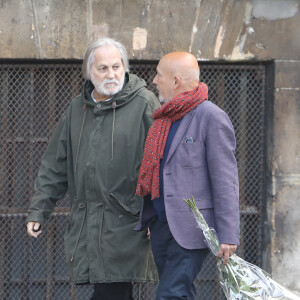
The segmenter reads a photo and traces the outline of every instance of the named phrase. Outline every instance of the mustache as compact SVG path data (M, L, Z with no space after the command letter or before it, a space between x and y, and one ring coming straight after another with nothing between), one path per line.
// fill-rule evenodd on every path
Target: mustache
M105 80L101 83L104 84L102 85L109 84L113 83L118 85L119 84L121 83L116 79L108 80L110 79L103 79Z

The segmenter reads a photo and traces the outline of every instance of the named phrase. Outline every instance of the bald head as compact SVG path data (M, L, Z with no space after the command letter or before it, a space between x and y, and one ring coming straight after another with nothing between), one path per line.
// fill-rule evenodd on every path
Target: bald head
M184 52L173 52L167 54L161 58L157 67L157 74L153 80L154 84L156 84L159 91L163 91L166 87L166 85L169 85L169 91L167 99L166 97L160 93L161 98L165 100L170 100L181 92L190 91L194 89L198 86L199 82L199 68L198 63L194 55L190 53ZM159 80L163 78L166 80Z
M198 84L199 78L199 68L198 63L195 57L195 56L190 53L184 52L174 52L167 54L161 58L160 63L166 63L169 69L170 74L174 76L179 76L184 79L187 80L193 81L197 81L197 85Z

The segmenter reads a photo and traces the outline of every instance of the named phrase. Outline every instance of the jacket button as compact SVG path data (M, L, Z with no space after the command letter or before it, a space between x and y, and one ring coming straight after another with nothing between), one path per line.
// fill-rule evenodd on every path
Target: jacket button
M97 108L101 108L101 103L99 103L95 106L97 106Z

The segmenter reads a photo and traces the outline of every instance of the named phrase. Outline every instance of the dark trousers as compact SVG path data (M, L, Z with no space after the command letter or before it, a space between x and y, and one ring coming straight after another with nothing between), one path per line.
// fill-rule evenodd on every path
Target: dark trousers
M175 240L172 235L169 228L168 223L161 222L157 220L150 225L151 236L150 240L156 265L158 270L160 281L157 290L156 300L194 300L196 292L195 288L194 281L201 268L204 261L209 252L209 249L200 249L190 250L182 248Z
M132 293L132 283L130 282L115 282L111 283L98 283L94 284L94 292L92 296L91 300L133 300Z

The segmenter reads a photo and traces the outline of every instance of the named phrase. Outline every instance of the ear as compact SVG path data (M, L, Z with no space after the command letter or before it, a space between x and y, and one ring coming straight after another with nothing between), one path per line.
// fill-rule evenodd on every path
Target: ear
M174 89L179 89L181 87L182 81L181 77L177 76L175 76L174 79Z

